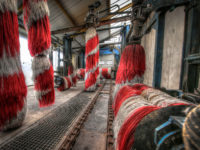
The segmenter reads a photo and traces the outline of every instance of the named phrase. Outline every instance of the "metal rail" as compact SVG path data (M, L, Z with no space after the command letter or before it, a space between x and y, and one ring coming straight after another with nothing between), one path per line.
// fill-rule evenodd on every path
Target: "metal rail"
M106 83L106 80L103 84L98 90L96 94L91 101L87 106L86 108L74 124L68 133L64 141L58 149L61 150L68 150L72 149L73 146L76 140L76 139L78 136L82 127L88 116L91 112L95 104L97 99L100 94Z
M107 129L107 138L106 149L109 150L114 150L113 144L114 146L113 131L112 126L114 119L114 115L112 107L112 88L113 84L111 79L110 83L111 81L110 86L110 95L108 103L108 114Z

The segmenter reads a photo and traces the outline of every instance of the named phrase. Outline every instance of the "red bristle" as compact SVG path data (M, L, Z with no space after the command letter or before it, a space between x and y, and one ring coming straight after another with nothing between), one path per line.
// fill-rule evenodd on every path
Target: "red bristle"
M119 110L122 103L127 99L132 96L139 95L140 93L140 91L136 90L135 90L130 86L123 86L125 87L121 88L117 94L117 95L114 101L113 107L114 111L114 115L116 116Z
M66 80L57 88L59 91L63 91L69 89L72 85L72 84L69 77L64 77L64 80ZM66 82L67 81L67 82L67 86L66 83Z
M54 103L55 99L54 82L54 74L52 64L49 70L45 70L42 74L40 74L36 77L34 82L35 86L35 90L37 91L41 91L52 90L45 95L41 97L43 98L38 100L40 101L42 108L44 106L48 106ZM44 103L47 105L43 105L43 103ZM44 102L42 102L43 100Z
M28 47L30 51L31 56L33 56L37 55L46 50L48 50L51 44L51 36L49 20L48 16L45 16L43 19L39 20L34 24L31 26L28 32Z
M72 80L72 84L75 86L77 81L76 74L75 76L74 70L72 65L71 64L68 68L68 75L71 79Z
M85 79L85 90L88 91L94 91L96 89L96 85L97 79L99 75L99 70L98 66L99 58L99 39L94 28L89 28L86 33L86 38L88 37L91 39L86 39L86 47L85 51L86 65L85 71L87 75L87 79Z
M141 92L142 92L147 89L150 88L150 87L144 84L139 83L132 85L132 87L133 89L138 90Z
M96 36L88 40L86 44L85 55L87 55L96 48L97 44L99 43L98 36L97 34Z
M138 125L143 118L152 112L156 110L160 109L160 107L154 106L144 106L135 110L128 118L123 124L121 128L120 129L117 139L117 150L130 150L134 142L134 133Z
M72 81L75 86L77 82L77 76L73 76L75 77L72 77Z
M46 107L50 106L55 103L55 93L53 88L52 91L49 92L41 97L41 99L39 99L39 107Z
M6 122L11 120L17 116L18 112L20 112L24 106L24 100L26 99L27 91L27 87L26 87L24 75L21 69L21 66L16 67L14 68L14 63L15 64L20 64L19 56L20 48L19 39L18 22L18 18L16 13L15 12L11 12L8 10L4 10L2 11L4 12L0 11L0 64L2 68L1 67L0 86L0 130L4 126ZM4 3L0 2L3 9L7 9L5 8ZM13 68L15 69L15 71L14 72Z
M101 73L103 78L107 79L111 79L111 75L108 70L108 68L102 68Z
M19 43L19 39L18 22L18 18L16 13L12 13L12 12L5 11L4 13L0 12L0 30L1 28L0 37L0 58L2 57L4 52L3 49L4 47L5 49L5 53L10 56L14 57L19 55L20 46Z
M193 104L183 103L176 103L168 105L168 107L171 106L175 106L184 105L188 106L186 105L191 105ZM184 101L183 100L183 102L184 102Z
M49 69L50 70L46 70L42 73L38 75L35 79L35 90L39 90L50 89L53 87L54 87L54 82L51 82L54 80L53 69L52 64Z
M97 70L93 73L90 73L88 76L88 77L85 82L85 90L91 86L95 84L93 83L96 83L97 77L99 70L100 69L95 69Z
M78 69L77 74L77 79L80 79L78 80L83 79L85 78L85 69Z
M73 73L73 66L71 64L68 68L68 76L72 75Z
M28 21L31 12L30 8L32 8L28 5L30 5L30 0L25 0L23 1L24 15L24 22L25 26L28 31L28 46L31 56L35 56L49 49L49 48L51 44L51 35L49 19L48 14L47 14L42 18L38 18L38 20L33 22L28 29L27 25ZM39 2L37 1L39 0L35 0L35 3ZM43 1L48 2L45 0L40 0ZM31 4L34 5L34 3ZM42 7L44 6L40 6ZM42 9L44 8L40 8ZM31 19L33 19L32 17Z
M85 76L85 69L81 69L81 72L80 74L84 80Z
M25 83L25 79L22 70L19 74L15 73L14 75L10 75L7 77L0 77L0 86L1 84L0 93L0 128L3 126L6 121L11 119L17 116L18 111L21 111L24 105L24 101L27 95L27 88Z
M70 80L69 77L65 77L66 81L67 79L68 87L64 87L68 89L72 86L72 84Z
M140 45L130 45L126 46L122 54L116 77L116 84L118 84L128 82L134 79L135 76L137 75L141 77L144 74L145 70L145 52L142 46Z
M149 87L143 84L136 84L132 86L128 85L129 86L123 86L118 92L115 98L112 106L114 111L114 115L116 116L120 108L122 103L127 99L130 97L137 95L140 95L143 91L144 90L148 88L149 88Z
M93 68L95 67L93 66L97 66L98 62L97 58L98 56L98 54L96 53L93 55L91 55L87 57L86 61L87 67L86 65L86 70L85 71L87 72Z
M43 1L47 3L47 0L24 0L23 6L24 8L24 24L28 31L28 46L31 56L34 56L35 62L33 63L36 63L36 59L38 62L40 58L41 60L41 56L44 58L42 63L47 64L45 63L50 60L46 59L48 54L47 50L49 50L51 43L51 35L49 19L48 7L44 3L38 4L39 1ZM39 98L40 107L43 107L48 106L54 103L55 98L54 83L54 75L53 68L51 65L49 70L45 70L39 71L40 68L35 68L37 69L33 70L33 75L37 75L34 80L35 88L36 92L38 100ZM40 9L39 13L32 11L35 9ZM40 66L44 64L41 64L37 62ZM38 14L42 12L44 14ZM40 71L40 74L36 73ZM35 17L30 17L30 16L34 16ZM36 65L38 64L34 64L32 65Z

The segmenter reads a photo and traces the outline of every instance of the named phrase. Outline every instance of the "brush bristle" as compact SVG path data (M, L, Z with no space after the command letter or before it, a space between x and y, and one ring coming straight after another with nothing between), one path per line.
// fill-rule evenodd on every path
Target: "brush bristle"
M85 90L88 91L95 91L96 87L96 85L99 75L99 66L98 68L99 62L99 39L95 28L92 27L88 29L86 33L86 43L85 56L86 60L85 77Z
M33 73L34 86L35 86L36 99L39 101L39 106L41 107L45 107L53 104L55 100L54 81L54 75L53 68L47 56L49 53L49 51L51 43L51 36L49 18L49 11L48 7L47 0L24 0L23 6L24 10L24 22L26 29L28 32L28 46L31 56L33 56L34 57L32 65Z
M17 5L17 0L6 0L0 1L0 57L0 129L7 130L5 129L16 127L21 125L24 119L24 118L20 119L18 114L22 112L25 117L26 112L22 111L25 106L24 102L25 102L27 94L27 88L25 83L25 79L24 75L22 71L20 59L20 52L19 33L18 28Z

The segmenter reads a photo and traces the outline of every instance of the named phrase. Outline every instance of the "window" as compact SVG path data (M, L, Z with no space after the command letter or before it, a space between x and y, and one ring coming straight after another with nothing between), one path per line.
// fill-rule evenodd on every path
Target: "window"
M103 61L99 61L100 66L101 65L105 64L105 62Z
M31 66L32 64L32 59L34 58L32 58L28 49L28 45L27 38L22 36L20 36L20 56L22 67L23 72L25 76L27 86L32 85L33 85L32 76L32 70Z

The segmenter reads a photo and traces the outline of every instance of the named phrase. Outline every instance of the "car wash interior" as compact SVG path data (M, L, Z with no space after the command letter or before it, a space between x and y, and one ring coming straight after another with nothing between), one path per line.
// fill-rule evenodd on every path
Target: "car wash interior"
M200 150L200 18L200 0L195 0L0 0L0 150Z

